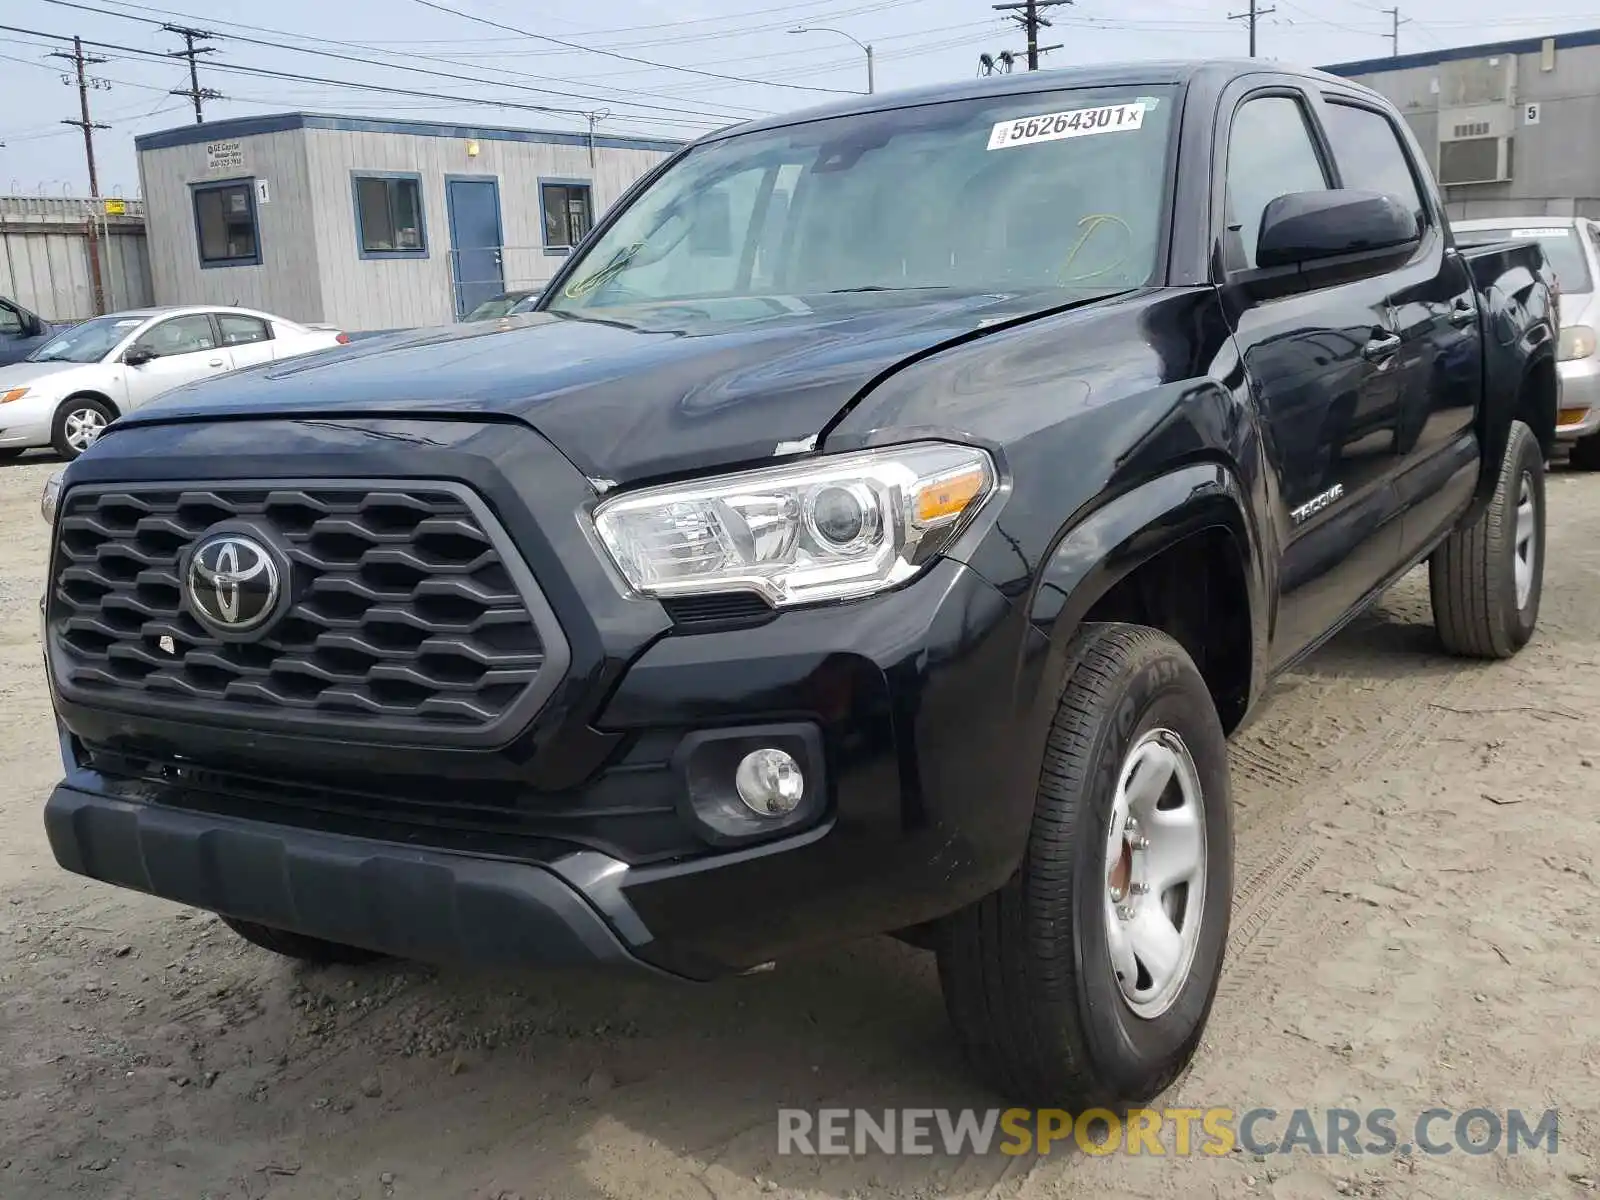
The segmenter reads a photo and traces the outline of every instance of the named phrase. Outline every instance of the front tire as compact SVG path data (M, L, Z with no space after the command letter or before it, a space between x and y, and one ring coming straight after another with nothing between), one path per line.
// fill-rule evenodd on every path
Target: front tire
M52 448L63 458L70 461L79 456L93 444L115 418L115 414L106 403L92 397L81 396L68 398L59 406L52 427Z
M380 960L385 956L374 951L325 940L253 922L222 916L223 923L247 941L259 947L288 958L319 965L361 965Z
M1454 531L1432 556L1429 565L1430 592L1437 631L1446 650L1456 655L1486 659L1506 659L1529 642L1536 626L1542 590L1546 520L1544 455L1532 430L1521 422L1513 422L1491 502L1471 525Z
M1004 887L945 921L938 953L941 983L958 1039L974 1067L1014 1102L1070 1107L1148 1100L1172 1084L1193 1057L1215 996L1227 941L1232 891L1232 835L1226 742L1211 695L1189 655L1164 632L1130 624L1090 624L1081 629L1074 646L1075 670L1058 706L1040 776L1033 827L1020 871Z

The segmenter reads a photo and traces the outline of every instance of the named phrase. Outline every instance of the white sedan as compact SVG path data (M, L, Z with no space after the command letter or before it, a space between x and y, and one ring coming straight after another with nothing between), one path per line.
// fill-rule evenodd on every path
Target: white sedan
M251 365L325 349L348 342L347 335L329 326L308 326L255 310L206 306L137 309L94 318L68 328L19 363L0 368L0 460L13 457L32 447L52 447L66 459L75 458L90 446L111 421L177 386Z

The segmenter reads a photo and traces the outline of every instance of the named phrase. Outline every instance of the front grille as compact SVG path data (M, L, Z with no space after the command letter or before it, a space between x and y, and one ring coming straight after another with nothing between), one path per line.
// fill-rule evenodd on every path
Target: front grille
M446 741L474 740L531 717L566 668L566 645L542 596L491 514L471 491L447 483L297 483L72 488L62 500L48 622L55 675L64 695L80 702L255 727L290 726L327 736L439 736ZM179 578L185 550L221 521L245 522L278 546L289 562L290 606L257 640L220 640L188 612Z

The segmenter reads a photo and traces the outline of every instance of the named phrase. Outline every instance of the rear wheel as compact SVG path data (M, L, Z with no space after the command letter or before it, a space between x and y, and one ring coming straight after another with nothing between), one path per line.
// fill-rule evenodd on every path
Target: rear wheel
M222 921L239 936L259 947L289 958L321 965L360 965L383 959L384 955L366 949L333 942L256 923L223 916Z
M58 408L52 428L52 446L61 457L69 460L74 459L91 447L115 417L108 404L92 397L81 396L68 398Z
M1471 525L1454 531L1431 557L1429 566L1430 590L1436 627L1444 647L1453 654L1488 659L1508 658L1529 641L1536 626L1542 588L1545 524L1545 481L1543 452L1529 426L1513 421L1492 501Z
M1022 867L1006 886L945 921L939 946L940 976L953 1026L972 1064L1010 1099L1020 1103L1076 1105L1146 1100L1169 1086L1191 1060L1212 1006L1227 940L1232 888L1232 837L1225 737L1209 692L1187 652L1161 631L1132 625L1085 625L1075 647L1077 667L1059 704L1040 778L1033 826Z

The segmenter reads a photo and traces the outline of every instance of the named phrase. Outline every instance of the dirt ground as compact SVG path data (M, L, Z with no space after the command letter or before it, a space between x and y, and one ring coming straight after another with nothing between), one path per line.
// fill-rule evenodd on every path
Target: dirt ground
M1405 1118L1432 1108L1561 1109L1560 1153L1393 1158L1091 1156L819 1159L776 1155L778 1107L993 1106L952 1053L930 956L884 939L778 965L776 971L700 989L586 976L474 977L403 965L310 971L244 945L209 916L63 874L50 859L38 811L59 770L35 627L47 541L36 498L53 461L34 455L0 469L0 1198L131 1197L713 1200L762 1195L857 1199L1120 1197L1593 1197L1600 1170L1600 866L1600 673L1600 478L1558 471L1550 480L1549 565L1538 637L1515 661L1484 666L1444 659L1433 640L1424 574L1413 574L1377 609L1288 679L1233 749L1239 869L1232 949L1209 1031L1194 1068L1164 1100L1169 1106L1390 1107Z

